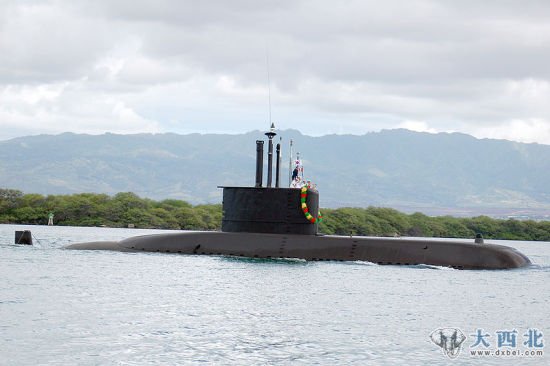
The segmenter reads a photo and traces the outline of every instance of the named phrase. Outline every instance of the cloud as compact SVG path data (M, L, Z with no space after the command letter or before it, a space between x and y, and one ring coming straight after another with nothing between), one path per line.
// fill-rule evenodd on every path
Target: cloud
M144 2L103 0L78 2L54 0L39 2L3 1L0 10L0 138L40 132L56 133L65 130L93 133L112 132L239 132L266 127L269 118L266 56L268 52L273 117L280 128L297 128L308 134L357 133L400 127L429 131L459 131L481 137L496 137L550 144L546 126L550 126L550 70L546 65L550 55L550 3L542 1L511 2L507 1L355 1L340 3L325 1L168 1Z
M10 130L20 134L60 133L68 131L96 134L108 131L116 133L159 132L160 130L157 122L143 118L114 94L107 94L99 95L86 89L86 80L80 80L74 83L69 82L36 86L31 87L27 86L18 87L14 86L9 86L0 91L0 100L4 101L0 106L0 120L3 128L0 132L0 138L10 138Z
M475 134L479 136L483 136L488 138L492 138L512 140L529 143L539 142L550 143L550 124L547 120L535 119L530 119L528 120L511 120L502 125L497 127L479 127Z
M408 121L404 121L397 126L398 128L402 128L407 129L412 131L423 132L433 133L437 133L438 132L434 129L429 127L427 123L422 121L418 121L406 120Z

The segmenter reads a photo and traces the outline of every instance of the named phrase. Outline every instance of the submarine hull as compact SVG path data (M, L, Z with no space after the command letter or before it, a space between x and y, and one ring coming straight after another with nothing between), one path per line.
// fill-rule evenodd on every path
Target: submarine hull
M257 258L296 258L308 260L367 261L380 264L409 265L422 264L451 267L461 269L507 269L524 267L531 263L527 257L512 247L490 244L478 244L460 241L447 241L365 237L248 233L208 232L177 232L179 233L159 234L132 237L118 242L93 242L69 245L66 249L97 250L111 250L127 252L155 252L206 255L222 255Z

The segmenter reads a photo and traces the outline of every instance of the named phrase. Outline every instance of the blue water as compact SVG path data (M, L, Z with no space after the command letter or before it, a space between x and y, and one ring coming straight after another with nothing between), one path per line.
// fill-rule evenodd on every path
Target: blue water
M477 328L483 328L490 336L491 349L496 349L497 331L517 329L517 349L523 350L523 335L531 327L543 332L545 347L550 347L549 295L550 283L550 242L497 242L520 249L534 264L528 268L504 271L464 271L428 266L381 266L365 262L309 262L297 260L259 260L152 253L130 253L62 250L61 246L80 241L110 240L159 231L151 230L0 225L0 365L87 365L200 364L321 364L325 365L364 364L411 365L448 364L452 361L428 337L435 328L458 326L467 336L457 364L493 365L508 364L550 364L548 355L528 357L492 357L474 358L468 354ZM14 246L14 231L30 229L35 237L35 246Z

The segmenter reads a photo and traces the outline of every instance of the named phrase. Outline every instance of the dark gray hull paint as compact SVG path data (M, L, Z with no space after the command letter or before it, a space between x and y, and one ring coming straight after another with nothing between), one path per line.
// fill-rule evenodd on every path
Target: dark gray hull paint
M243 233L211 232L177 232L179 233L159 234L133 237L117 242L93 242L69 245L67 249L96 250L111 250L129 252L156 252L207 255L222 255L257 258L298 258L308 260L366 261L382 264L408 265L423 264L452 267L462 269L504 269L524 267L531 263L527 257L514 248L490 244L479 244L457 241L434 241L393 238L356 237Z

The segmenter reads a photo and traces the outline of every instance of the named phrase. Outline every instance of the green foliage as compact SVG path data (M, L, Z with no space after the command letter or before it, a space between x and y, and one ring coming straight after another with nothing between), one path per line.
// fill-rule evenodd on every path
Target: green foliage
M191 230L217 230L221 229L222 209L221 204L200 205L194 206L184 201L170 199L158 201L142 198L130 192L119 193L112 197L104 194L87 193L68 195L54 195L24 194L18 190L0 189L0 223L37 224L45 225L48 221L48 214L53 212L55 225L126 227L131 224L138 228L180 229ZM389 208L370 207L366 208L345 208L322 210L324 218L320 225L320 231L324 234L374 236L411 236L465 238L474 238L478 232L488 239L500 239L550 241L550 222L546 221L542 222L492 219L486 216L467 218L457 218L449 216L431 217L418 213L408 215Z
M12 209L18 206L20 201L23 194L20 190L7 189L0 189L0 214L7 210Z
M126 227L131 224L138 228L181 229L196 230L219 230L221 226L221 205L200 205L195 207L184 201L174 200L165 200L158 202L140 197L130 192L119 193L112 197L105 194L97 194L87 193L68 195L49 195L45 197L38 194L24 194L20 191L5 189L0 189L0 223L35 224L45 225L48 221L48 213L54 213L54 221L55 225L78 226L93 226Z
M502 220L494 219L484 216L469 218L457 218L449 216L431 217L418 213L408 215L389 208L380 208L370 207L365 209L357 208L322 209L324 219L320 225L320 231L326 234L376 236L412 236L458 238L474 238L478 232L488 239L527 240L550 241L550 222L545 221L539 222L532 221Z

